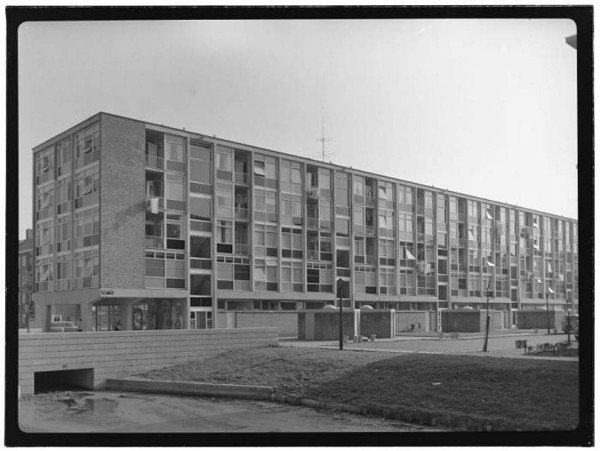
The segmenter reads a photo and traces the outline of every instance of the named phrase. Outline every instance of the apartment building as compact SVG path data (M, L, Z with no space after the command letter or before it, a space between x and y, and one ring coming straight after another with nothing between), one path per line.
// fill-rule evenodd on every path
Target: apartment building
M35 326L39 326L36 321L35 310L35 306L32 302L34 257L33 259L33 229L27 229L25 239L19 240L18 253L18 301L19 305L18 312L18 320L19 328L25 328Z
M194 328L215 328L217 315L234 310L288 310L317 309L337 302L339 279L344 306L436 311L468 307L485 308L488 293L491 308L509 313L525 308L578 309L578 251L577 220L485 199L191 132L100 112L90 118L34 148L34 212L35 243L34 300L44 325L60 309L82 320L83 330Z

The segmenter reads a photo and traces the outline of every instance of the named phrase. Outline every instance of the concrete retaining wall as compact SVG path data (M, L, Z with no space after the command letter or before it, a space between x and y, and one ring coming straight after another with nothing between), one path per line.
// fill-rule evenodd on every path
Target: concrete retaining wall
M94 369L94 388L103 388L107 378L120 378L170 365L206 358L231 349L277 345L278 341L277 328L256 328L252 329L175 330L51 333L19 334L19 385L21 394L32 394L34 390L34 374L49 371L88 369Z
M218 328L242 328L265 327L276 327L280 337L298 337L298 311L234 311L232 312L218 312Z

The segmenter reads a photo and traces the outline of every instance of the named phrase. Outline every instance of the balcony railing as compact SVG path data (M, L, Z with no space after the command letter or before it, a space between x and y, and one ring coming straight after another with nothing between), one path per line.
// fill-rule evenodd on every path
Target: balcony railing
M239 207L235 207L235 218L238 219L244 219L242 220L248 219L248 209L246 208Z
M236 171L235 174L235 182L238 183L244 184L248 184L248 173L246 172L242 172Z
M146 248L149 249L164 249L164 239L161 237L150 236L146 236Z
M146 166L152 168L160 169L164 169L164 159L162 158L150 155L146 155Z
M310 260L319 260L319 251L315 250L310 250L308 251L307 252L307 259Z
M239 243L235 243L235 254L238 255L248 255L249 245L247 244Z

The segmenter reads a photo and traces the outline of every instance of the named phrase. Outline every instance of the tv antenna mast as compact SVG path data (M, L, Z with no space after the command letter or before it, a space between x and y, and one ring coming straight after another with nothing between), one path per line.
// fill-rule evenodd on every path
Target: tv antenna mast
M325 152L325 143L330 141L330 139L329 138L325 138L324 123L324 106L322 106L322 137L317 139L318 142L321 142L322 146L322 150L321 154L323 162L325 162L325 158L326 156L330 156L335 154L335 152ZM317 156L320 154L315 154L311 156Z

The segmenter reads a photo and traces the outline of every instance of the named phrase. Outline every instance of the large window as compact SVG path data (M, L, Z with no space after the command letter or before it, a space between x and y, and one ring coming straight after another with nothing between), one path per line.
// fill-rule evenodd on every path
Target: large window
M255 257L277 257L278 248L277 239L277 229L275 226L259 224L255 224L254 229L254 239Z
M50 184L44 186L36 188L36 218L38 221L50 218L52 218L54 214L54 187Z
M231 148L223 146L217 146L216 157L215 161L217 176L217 178L222 180L233 181L233 160L234 150Z
M76 169L82 168L99 160L100 145L99 124L97 123L80 132L75 135L75 151L76 157L75 161L76 165Z
M54 179L54 151L52 147L51 147L39 152L35 156L35 164L36 180L36 184L39 185L43 184Z
M304 292L303 277L303 261L282 260L282 281L281 288L283 292Z
M166 174L165 192L166 204L166 209L185 211L185 179L183 176L175 174Z
M207 220L211 220L211 199L207 198L195 197L190 197L190 215L192 219Z
M302 229L282 227L282 235L281 255L283 258L287 258L302 259L303 257Z
M200 269L212 269L211 250L211 237L197 236L192 235L190 238L190 264L191 268Z
M277 276L278 268L276 260L270 260L256 259L254 266L255 276L254 274L255 288L258 291L278 291Z
M255 212L254 210L255 220L260 221L277 222L277 215L276 202L277 195L276 191L267 190L260 188L255 188Z
M99 166L94 167L86 170L80 171L76 174L75 181L75 208L84 208L99 203Z
M100 233L99 226L99 211L97 206L83 211L77 212L75 216L75 248L85 248L99 244Z
M74 256L75 276L75 288L95 288L99 286L99 252L97 248L88 250L75 252Z
M71 173L72 156L71 139L67 138L57 143L56 148L56 157L57 177L61 178L60 177Z
M192 140L190 147L190 169L189 173L190 179L190 191L195 193L206 194L211 194L212 174L212 156L210 144L198 143Z
M211 283L211 276L202 274L190 274L190 294L200 296L211 296L212 292Z
M166 169L178 172L185 173L186 151L185 153L186 143L185 138L172 135L165 135L165 149Z

